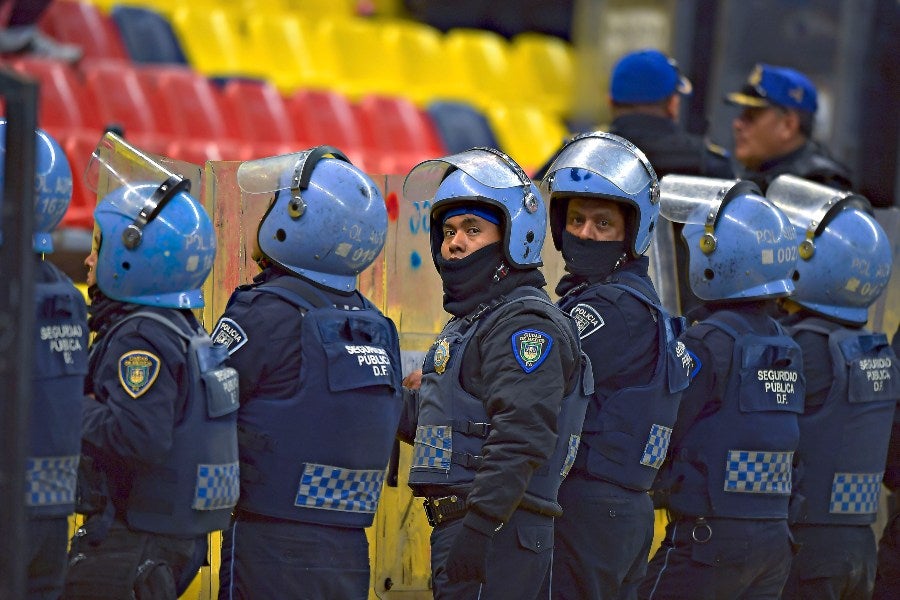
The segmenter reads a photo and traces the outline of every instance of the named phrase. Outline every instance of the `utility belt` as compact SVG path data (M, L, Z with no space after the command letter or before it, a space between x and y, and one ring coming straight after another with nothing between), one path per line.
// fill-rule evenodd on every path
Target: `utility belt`
M467 513L466 496L459 494L454 494L440 497L432 496L426 497L423 502L428 523L433 527L461 518Z

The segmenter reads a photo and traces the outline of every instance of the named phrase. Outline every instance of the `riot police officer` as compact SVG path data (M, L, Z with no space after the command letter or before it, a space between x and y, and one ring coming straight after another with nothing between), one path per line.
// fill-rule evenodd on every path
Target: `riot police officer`
M677 62L656 49L643 49L624 55L614 66L610 80L609 97L613 119L607 131L627 139L643 151L654 167L659 178L671 173L732 179L734 173L728 152L719 145L713 144L701 136L687 133L679 123L682 98L692 93L692 83L680 72Z
M67 516L73 513L80 444L79 429L71 425L80 421L84 379L87 369L87 350L88 334L85 300L68 277L45 257L53 252L52 232L63 218L72 196L72 176L69 164L58 142L43 130L36 131L35 189L33 249L35 253L35 302L34 359L32 365L33 393L29 410L25 492L27 545L26 554L28 598L58 598L62 591L65 571L68 530ZM6 121L0 121L0 154L5 153ZM0 171L0 196L3 188L3 173Z
M223 535L219 598L367 598L370 578L369 555L365 529L373 523L402 406L399 342L395 325L356 289L357 275L374 262L384 246L388 213L381 193L371 179L335 148L320 146L303 152L243 163L236 174L242 191L271 202L257 230L257 256L263 272L233 293L212 337L230 352L229 363L241 373L239 422L242 492L231 526Z
M669 174L692 175L730 179L735 176L730 154L722 147L699 135L688 133L680 123L682 101L693 92L690 80L682 74L676 61L655 49L643 49L626 54L615 64L610 78L609 99L612 118L608 131L632 142L646 155L659 178ZM678 277L677 282L681 311L687 315L702 303L692 292L685 277ZM677 267L679 273L687 271L688 253L680 239L682 224L673 224Z
M425 356L421 385L401 423L400 438L415 445L409 479L414 495L425 498L426 515L434 528L431 537L431 563L435 598L536 598L551 561L553 518L561 513L557 498L558 486L574 458L587 401L579 375L583 370L577 332L572 321L549 301L540 267L547 217L539 191L513 159L493 149L477 148L419 164L407 176L404 187L407 200L431 200L430 231L431 254L444 286L444 308L453 316Z
M213 225L202 206L189 195L189 180L169 170L112 134L106 134L92 157L90 182L104 198L94 211L96 247L86 261L91 297L89 326L96 336L91 349L82 431L82 478L79 482L80 510L90 516L72 538L65 598L176 598L178 582L190 582L195 549L208 532L226 527L239 491L236 423L237 373L223 364L228 354L216 348L191 311L204 305L201 287L211 269L217 245Z
M804 392L801 350L772 316L773 299L790 294L798 240L788 218L761 195L753 183L668 175L661 181L661 213L669 219L685 223L684 236L690 248L689 281L696 295L709 303L710 317L690 327L680 338L700 363L699 370L683 395L666 460L653 487L657 505L668 509L670 518L662 544L653 557L638 592L641 598L738 598L752 590L754 597L777 598L787 577L792 555L788 516L792 479L792 458L799 439L797 416L802 410Z
M888 505L890 509L887 521L878 544L876 577L872 596L873 600L889 600L895 592L897 581L900 581L900 502L898 498L900 494L900 409L895 411L883 482L890 491ZM900 324L892 339L892 345L895 355L900 356Z
M839 189L847 190L851 188L851 177L848 168L835 160L823 145L813 140L814 122L818 106L818 95L814 84L803 74L793 69L760 63L755 66L741 90L726 95L726 102L742 109L732 122L734 138L734 156L742 167L740 177L755 182L764 191L774 178L782 174L792 174Z
M659 186L654 170L641 151L625 139L602 131L574 137L550 165L542 185L550 201L550 226L556 248L562 252L568 272L556 287L560 309L572 315L578 325L582 346L593 366L594 394L588 408L575 465L560 487L559 501L564 513L556 522L551 587L553 598L632 598L644 574L653 536L654 514L648 491L665 456L682 390L688 385L691 365L683 344L675 339L684 327L682 318L672 319L663 307L648 274L649 260L645 255L659 214Z
M790 219L800 239L794 294L782 302L789 315L781 320L803 351L806 386L805 409L800 418L800 443L796 460L800 475L792 491L800 507L791 529L800 548L781 598L869 598L873 592L876 564L876 546L871 524L875 521L895 407L900 397L900 365L884 334L865 330L869 306L877 300L890 279L892 258L889 238L872 215L867 199L848 192L836 194L834 189L789 175L778 176L770 185L766 194Z

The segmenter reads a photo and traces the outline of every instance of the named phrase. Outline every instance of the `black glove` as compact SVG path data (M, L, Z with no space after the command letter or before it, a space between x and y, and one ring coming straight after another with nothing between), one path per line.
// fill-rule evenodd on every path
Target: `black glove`
M464 522L452 545L446 560L445 569L450 582L473 581L485 582L487 557L491 542L491 537L468 526Z

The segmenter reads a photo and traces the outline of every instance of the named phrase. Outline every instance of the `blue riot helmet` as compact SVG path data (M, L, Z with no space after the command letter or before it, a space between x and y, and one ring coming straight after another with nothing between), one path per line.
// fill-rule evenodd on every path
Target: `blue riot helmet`
M726 300L775 298L789 295L795 289L791 279L797 258L797 240L794 228L784 214L761 194L758 187L751 182L676 175L666 175L661 181L661 214L672 221L684 223L683 235L689 246L689 280L693 293L703 300Z
M625 139L610 133L599 131L576 136L561 149L548 168L540 188L550 200L550 227L556 249L562 250L562 233L565 229L568 200L573 197L592 197L610 200L624 205L628 229L626 233L626 246L632 258L643 255L648 250L659 213L659 185L655 171L642 151Z
M39 128L36 132L35 148L36 152L35 169L34 211L35 217L34 225L33 250L37 253L44 254L53 253L52 237L51 233L61 221L67 211L72 195L73 185L71 169L67 158L58 142L53 137ZM5 154L6 120L0 120L0 153ZM0 170L0 198L2 198L4 179L2 170Z
M216 237L212 222L203 207L190 195L191 181L130 145L114 134L107 133L94 152L86 174L88 185L102 197L93 214L101 237L96 267L97 285L106 296L118 301L150 306L193 309L205 306L201 287L212 269L216 248Z
M846 322L862 324L868 320L868 309L886 287L890 278L892 265L891 243L883 229L873 217L870 203L862 196L851 192L841 191L791 175L780 175L770 185L765 195L787 215L798 234L798 259L794 278L795 290L791 299L809 310Z
M238 183L245 194L276 194L258 227L258 247L267 258L287 270L333 290L348 292L356 289L356 277L374 262L384 246L388 220L386 207L382 194L370 177L353 165L343 153L331 146L319 146L302 152L245 162L237 169Z
M448 210L461 204L482 203L497 210L502 216L503 254L513 267L524 269L541 267L542 263L540 255L546 231L546 212L540 192L517 163L509 156L493 148L473 148L466 151L438 159L427 160L414 167L407 176L404 183L405 198L415 201L431 202L430 223L430 239L433 260L439 255L442 239L441 217Z

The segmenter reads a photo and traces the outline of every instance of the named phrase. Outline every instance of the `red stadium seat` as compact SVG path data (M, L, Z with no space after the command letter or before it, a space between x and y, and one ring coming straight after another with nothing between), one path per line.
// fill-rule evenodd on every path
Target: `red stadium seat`
M369 145L379 158L382 166L378 173L404 174L421 161L446 155L446 150L438 135L436 128L428 115L406 98L369 95L360 100L357 111Z
M226 118L236 123L238 136L242 142L251 146L251 157L256 158L300 151L306 147L303 142L299 141L284 99L271 83L252 80L233 79L226 82L222 92Z
M83 61L82 67L87 90L96 105L104 126L116 124L122 127L126 138L142 149L156 153L163 153L166 147L166 141L160 123L164 120L165 116L160 103L150 99L152 93L130 63L118 61L99 61Z
M128 60L128 55L118 30L111 18L94 5L88 2L73 0L57 0L52 2L42 15L39 24L40 28L52 37L59 41L80 46L84 53L84 58L98 58Z
M143 65L137 67L136 73L150 91L153 99L159 110L159 129L172 139L167 148L172 157L201 164L207 160L237 160L242 156L241 145L229 129L223 109L220 89L208 79L190 68L180 65Z
M35 57L20 57L10 62L13 69L34 78L39 83L39 109L38 124L55 135L88 130L97 133L97 138L103 125L94 105L89 99L83 83L79 75L73 67L63 62Z
M73 195L68 209L61 223L61 227L75 227L83 229L91 229L93 225L93 211L97 203L97 193L88 188L85 181L84 173L100 136L92 140L85 137L70 137L62 141L63 148L69 161L73 177Z
M369 153L365 145L363 133L358 117L348 99L340 93L326 90L301 89L286 100L290 117L302 134L303 139L307 141L307 147L325 144L333 146L344 152L354 164L364 170L369 171L375 168L376 164L370 164Z

